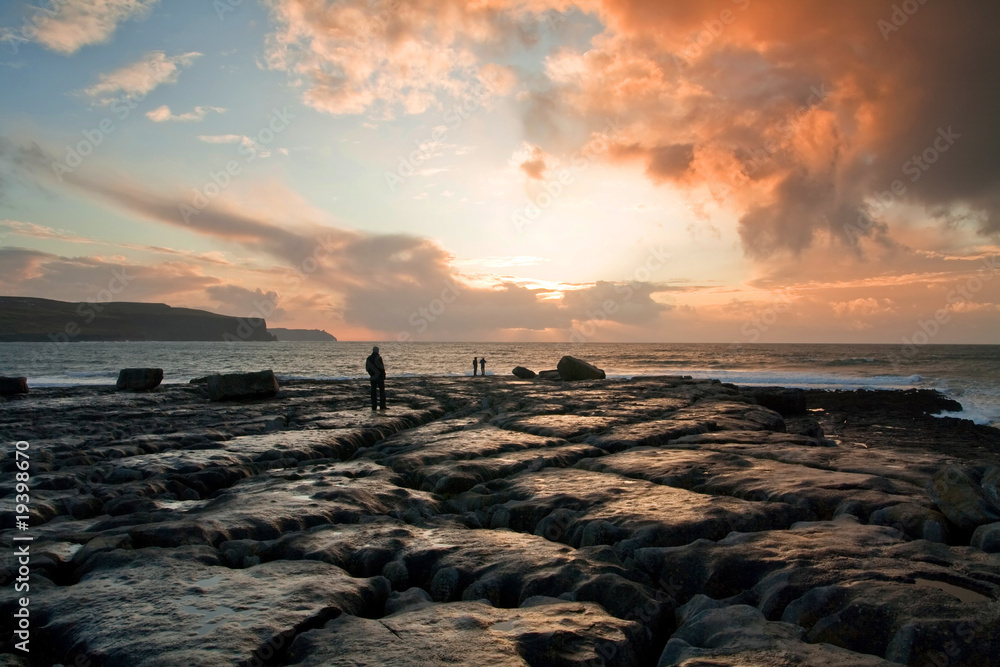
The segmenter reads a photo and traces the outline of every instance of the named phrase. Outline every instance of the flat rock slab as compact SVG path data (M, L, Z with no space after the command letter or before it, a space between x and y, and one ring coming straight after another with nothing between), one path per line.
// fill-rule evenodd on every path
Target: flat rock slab
M587 443L611 452L621 451L630 447L653 446L665 446L677 439L688 435L706 433L717 429L717 424L711 420L700 421L680 419L663 419L615 427L603 433L585 438Z
M491 525L544 535L548 538L576 546L599 544L616 544L616 548L630 550L641 544L684 544L700 538L719 539L734 530L762 530L786 527L792 522L791 508L784 503L749 502L732 498L712 496L616 475L578 470L552 469L518 474L510 479L484 485L486 493L477 494L475 489L454 502L466 501L466 507L475 508L477 500L486 511Z
M568 439L592 433L596 433L606 430L613 425L622 422L621 418L601 416L565 415L548 415L510 416L505 415L493 418L492 423L502 428L541 436Z
M636 563L651 575L667 581L680 601L701 594L729 604L750 604L771 621L781 621L800 627L802 639L811 643L827 643L860 653L913 664L930 658L935 644L927 639L965 621L968 633L976 635L976 642L966 642L960 652L966 661L957 664L990 664L987 657L1000 648L1000 637L989 631L1000 615L1000 561L971 548L953 548L923 540L909 541L893 528L861 525L847 516L834 522L801 522L788 530L733 534L718 542L703 540L679 547L639 549L634 556ZM912 628L927 628L927 636Z
M583 665L601 664L626 667L637 663L631 638L640 635L639 624L610 617L596 604L558 601L553 603L515 609L496 609L480 602L463 602L431 606L374 620L343 616L326 624L322 629L308 631L297 637L291 649L289 664L306 666L369 666L394 665L419 666L447 664L476 666Z
M743 403L719 402L711 409L704 405L691 405L678 409L666 418L646 420L631 424L616 426L599 434L587 437L584 441L610 451L615 451L638 446L667 446L682 440L686 436L696 436L716 431L751 430L784 431L784 423L780 415L765 408Z
M539 470L546 467L565 468L584 458L604 455L604 451L589 445L577 443L530 449L467 460L452 461L423 467L413 471L413 480L421 489L448 496L461 493L485 482L511 476L524 470Z
M734 401L721 400L722 397L706 397L676 412L673 418L697 421L710 421L716 424L715 430L761 430L782 432L786 430L784 421L780 414L765 407Z
M222 541L240 539L266 540L319 525L333 523L353 523L377 516L418 519L437 513L437 501L424 492L402 488L395 483L396 474L384 467L370 462L359 461L264 472L245 478L218 492L209 500L180 503L159 501L138 505L137 511L104 518L89 528L94 533L128 532L136 546L172 547L189 544L217 544Z
M926 451L871 449L857 446L829 443L803 435L757 432L724 431L719 433L685 436L671 443L671 447L707 449L817 468L871 475L904 481L922 488L927 487L936 471L951 458L946 454Z
M365 457L387 465L400 472L411 472L421 467L448 461L475 459L503 453L530 450L538 450L567 444L564 440L508 431L491 425L480 423L456 430L443 430L437 425L431 428L417 428L386 439L362 453Z
M406 430L414 424L426 423L432 418L428 413L414 412L342 428L323 428L237 437L226 443L224 449L247 456L252 460L258 460L265 455L273 456L273 452L277 451L298 460L306 460L331 458L345 460L351 458L360 449L371 445L395 433Z
M577 550L539 536L503 530L468 529L458 526L418 527L390 522L366 525L321 527L266 543L225 543L220 548L235 565L251 554L265 561L285 559L315 559L334 564L360 577L382 574L399 593L415 587L425 590L428 599L440 602L463 600L486 600L498 607L518 607L538 596L596 602L618 618L636 618L636 609L646 610L642 620L654 630L662 629L673 610L673 600L650 580L637 582L608 546Z
M235 664L248 658L283 632L307 622L320 623L342 614L367 615L380 612L388 595L388 583L383 578L357 579L333 565L315 561L279 561L240 571L221 566L216 551L209 547L189 547L167 550L152 548L133 551L115 550L91 558L80 580L72 586L47 589L32 595L32 614L48 622L38 624L31 646L33 659L73 664L77 655L107 667L170 664ZM13 590L3 591L3 614L12 612Z
M649 448L638 448L580 462L577 467L597 472L608 472L690 490L704 494L730 496L746 500L782 502L798 509L797 520L832 519L839 511L849 511L866 520L874 511L902 503L921 503L928 509L933 505L929 495L924 489L908 483L868 474L844 472L716 451Z

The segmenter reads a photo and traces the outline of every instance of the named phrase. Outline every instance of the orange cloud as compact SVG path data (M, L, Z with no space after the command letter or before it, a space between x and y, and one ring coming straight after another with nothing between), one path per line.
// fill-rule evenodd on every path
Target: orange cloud
M141 301L164 302L189 301L207 288L221 284L223 280L204 274L200 266L182 261L170 261L152 265L142 265L122 258L82 257L66 257L38 251L13 247L0 248L0 292L7 295L36 296L67 301Z
M1000 5L966 1L925 4L887 39L879 20L892 20L893 7L859 0L835 4L813 0L713 0L693 4L652 0L606 0L593 7L607 27L584 51L564 49L546 60L547 88L534 92L538 105L592 126L615 114L625 126L612 158L643 160L649 179L685 189L695 202L703 195L738 212L740 238L747 255L762 260L784 251L799 253L822 237L843 248L856 248L858 236L885 235L884 211L874 211L869 204L897 187L896 200L934 211L974 210L982 234L1000 232L1000 164L990 157L1000 150L994 119L1000 115L1000 102L993 90L1000 50L987 26L1000 22ZM854 234L844 231L863 213L878 213Z
M531 157L520 164L520 168L529 178L537 180L543 180L547 166L545 160L544 152L539 147L534 147L531 154Z

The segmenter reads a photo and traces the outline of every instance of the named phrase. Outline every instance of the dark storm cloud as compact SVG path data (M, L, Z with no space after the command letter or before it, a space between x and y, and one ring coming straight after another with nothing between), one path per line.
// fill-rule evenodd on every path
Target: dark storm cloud
M731 193L729 200L740 211L740 235L747 255L762 260L784 250L799 253L823 236L850 247L859 237L883 234L899 203L915 204L943 220L963 220L984 235L1000 232L1000 137L996 119L1000 117L1000 3L963 0L952 2L891 2L803 0L710 0L694 4L653 0L603 0L598 10L609 31L565 68L556 56L554 83L527 104L529 117L539 105L596 123L616 112L624 124L622 145L611 157L644 159L651 181L684 181L684 186ZM862 211L876 217L854 236L844 227ZM875 211L869 203L882 194L892 193L892 203Z

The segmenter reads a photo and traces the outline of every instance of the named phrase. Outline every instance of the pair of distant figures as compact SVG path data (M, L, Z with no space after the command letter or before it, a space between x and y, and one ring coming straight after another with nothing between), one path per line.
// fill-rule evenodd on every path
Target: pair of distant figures
M485 358L478 359L474 356L473 363L473 375L476 376L477 374L477 363L478 363L482 376L485 376L485 365L486 363Z

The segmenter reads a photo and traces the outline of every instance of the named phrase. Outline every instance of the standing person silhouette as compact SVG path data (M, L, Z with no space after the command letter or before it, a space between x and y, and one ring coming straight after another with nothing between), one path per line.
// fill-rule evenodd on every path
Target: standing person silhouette
M481 358L479 362L480 364L481 373L480 374L485 377L485 358Z
M379 353L379 348L375 345L371 354L366 360L366 370L370 376L371 390L371 409L376 411L377 399L378 393L378 404L382 410L386 410L385 383L386 373L384 363Z
M473 362L473 375L476 376L477 374L477 359L478 358L474 357Z

